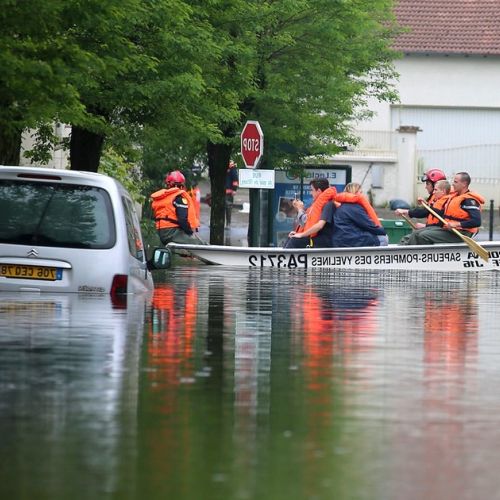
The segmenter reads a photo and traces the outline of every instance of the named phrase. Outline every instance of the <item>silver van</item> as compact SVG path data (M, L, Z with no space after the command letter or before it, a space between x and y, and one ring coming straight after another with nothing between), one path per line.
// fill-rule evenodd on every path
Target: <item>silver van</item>
M20 167L0 166L0 291L22 291L129 294L153 289L153 280L147 264L139 222L133 201L126 189L117 181L105 175L95 173L34 167Z

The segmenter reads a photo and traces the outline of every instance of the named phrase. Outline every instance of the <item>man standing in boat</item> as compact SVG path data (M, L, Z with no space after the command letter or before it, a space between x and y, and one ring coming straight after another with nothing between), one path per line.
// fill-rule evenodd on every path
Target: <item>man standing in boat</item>
M481 224L481 206L485 201L482 196L469 190L469 186L471 181L469 174L465 172L460 172L455 175L453 182L454 191L449 196L441 214L447 223L441 226L431 225L412 233L409 238L407 244L410 245L429 245L443 243L457 243L463 240L450 229L454 229L469 237L473 237L478 231Z
M298 227L289 233L288 238L284 245L284 248L304 248L308 247L319 248L325 248L332 247L333 216L335 209L334 200L337 193L335 188L329 186L329 181L325 178L320 178L310 181L310 188L313 201L310 207L304 212L304 203L300 200L293 200L293 206L298 210Z
M185 176L179 171L172 171L166 175L165 179L166 189L161 189L151 195L152 208L157 231L162 244L166 245L171 242L179 243L198 244L203 243L199 238L195 237L194 232L198 230L199 224L193 199L186 191L185 186Z

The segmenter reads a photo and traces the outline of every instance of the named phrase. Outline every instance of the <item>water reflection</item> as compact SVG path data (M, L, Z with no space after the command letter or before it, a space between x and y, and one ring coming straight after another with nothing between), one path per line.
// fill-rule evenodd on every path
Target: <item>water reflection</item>
M1 446L0 489L2 498L96 498L117 489L118 471L123 456L126 469L130 470L134 453L124 436L135 436L138 393L139 346L141 340L147 296L116 305L108 297L82 297L75 294L58 295L44 294L2 294L0 306L0 423Z
M297 270L284 273L272 269L230 270L216 267L191 266L171 269L150 298L118 305L106 298L48 297L3 300L0 305L0 432L2 439L1 497L94 498L269 498L276 499L341 498L428 499L495 497L497 485L496 477L499 397L492 384L500 374L500 342L495 326L499 319L500 294L497 275L472 276L357 273Z
M466 423L463 419L463 396L470 386L476 383L475 376L477 359L478 309L476 296L472 295L471 290L448 290L443 293L432 291L425 294L423 404L426 416L424 426L422 430L423 444L422 448L423 472L422 480L425 485L424 494L426 498L459 498L466 487L465 480L467 473L466 461L461 459L463 452L463 443L467 438ZM441 474L435 475L435 467L439 460ZM449 482L450 476L456 480Z

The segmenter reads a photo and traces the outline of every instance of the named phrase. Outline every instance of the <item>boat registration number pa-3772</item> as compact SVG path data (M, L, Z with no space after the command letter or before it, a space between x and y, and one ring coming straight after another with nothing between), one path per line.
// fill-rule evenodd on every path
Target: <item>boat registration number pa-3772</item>
M53 267L31 266L26 265L4 264L0 264L0 277L15 278L21 278L39 280L45 280L54 281L62 279L62 269Z

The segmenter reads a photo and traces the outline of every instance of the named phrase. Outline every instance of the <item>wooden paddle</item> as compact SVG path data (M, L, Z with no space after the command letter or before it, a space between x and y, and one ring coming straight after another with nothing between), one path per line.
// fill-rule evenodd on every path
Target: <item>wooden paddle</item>
M401 213L401 217L407 221L408 223L414 230L418 228L417 227L415 223L407 216L406 215Z
M469 248L477 254L484 260L488 263L489 257L489 252L484 248L472 239L466 236L456 229L454 228L450 228L453 232L463 240L469 247ZM446 224L446 221L424 201L421 201L422 204L430 213L444 224Z

